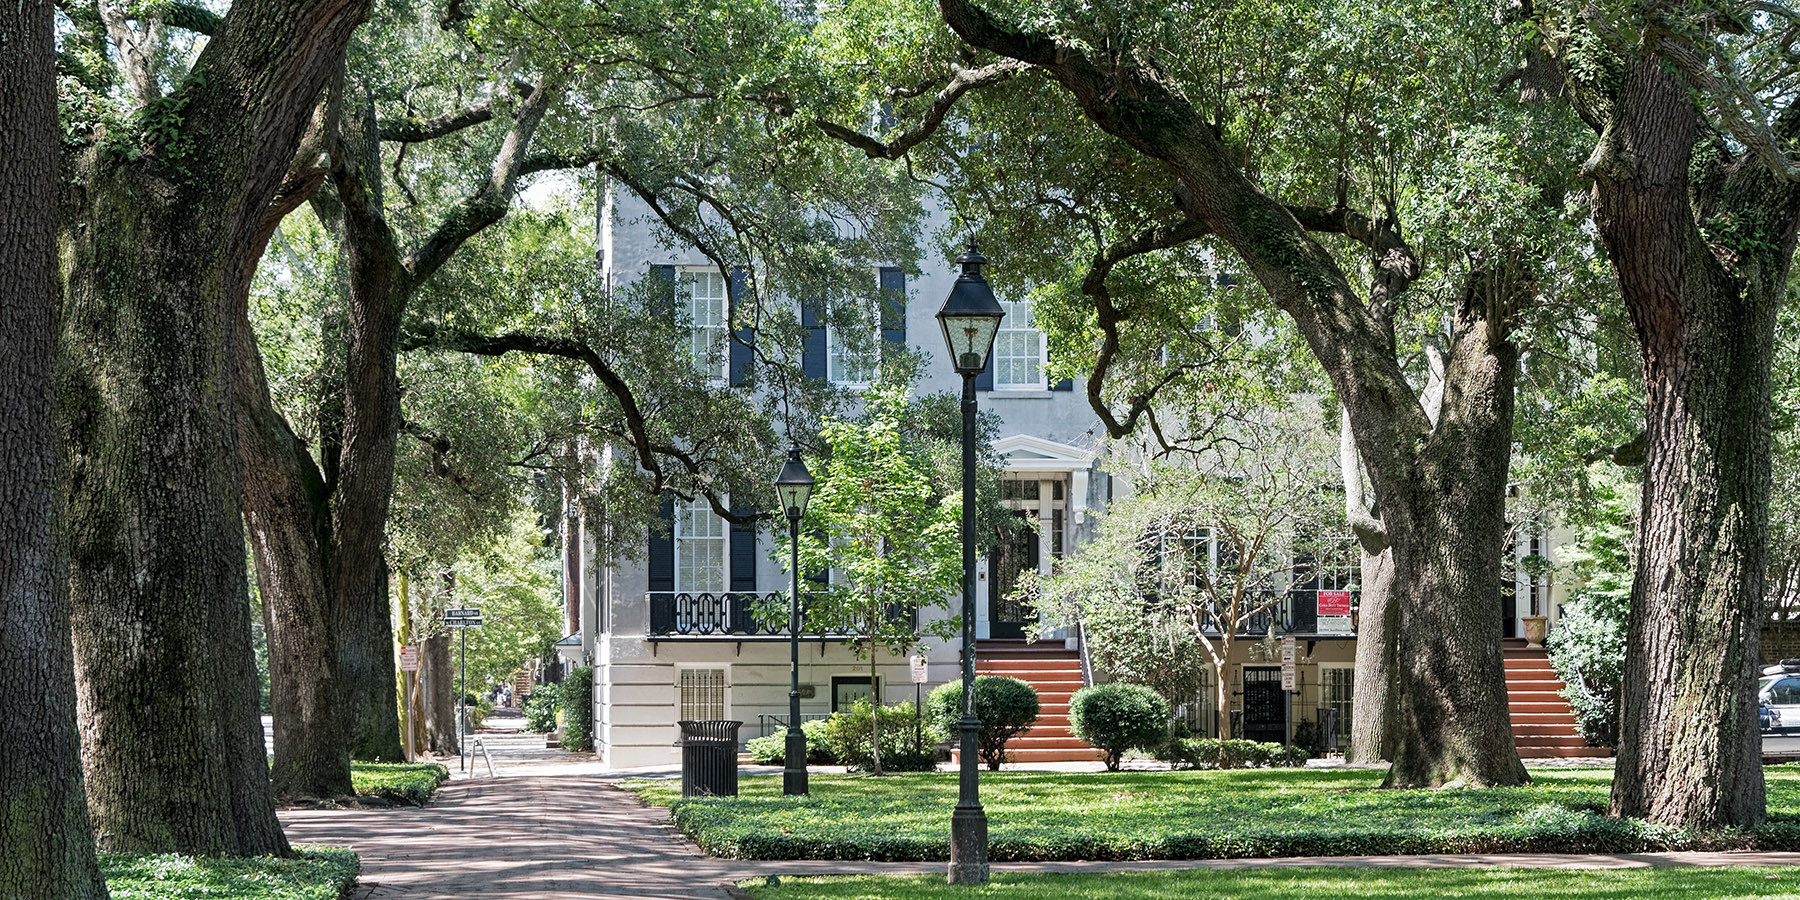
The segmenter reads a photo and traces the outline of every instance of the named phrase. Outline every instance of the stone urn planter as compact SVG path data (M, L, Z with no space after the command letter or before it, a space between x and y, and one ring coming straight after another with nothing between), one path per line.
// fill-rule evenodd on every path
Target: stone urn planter
M1542 649L1547 632L1547 617L1541 616L1526 616L1521 618L1523 625L1524 636L1530 649Z

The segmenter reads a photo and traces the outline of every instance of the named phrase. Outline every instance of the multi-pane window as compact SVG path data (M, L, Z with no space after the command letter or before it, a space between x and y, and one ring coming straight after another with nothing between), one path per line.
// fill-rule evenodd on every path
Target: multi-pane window
M1006 314L996 335L992 359L994 374L994 384L997 389L1044 389L1044 341L1042 332L1033 326L1030 300L1001 301Z
M878 321L872 308L859 308L857 323L851 326L864 339L858 340L845 329L833 324L827 328L827 341L828 377L834 383L842 385L864 385L875 381L879 359L879 336L874 330Z
M724 519L715 513L704 497L698 497L691 501L677 501L675 527L676 591L690 593L721 593L727 590L728 528Z
M1321 692L1320 708L1336 710L1336 729L1340 739L1340 747L1346 742L1350 733L1352 702L1354 691L1354 669L1348 666L1320 666Z
M722 720L726 718L726 670L722 668L681 668L679 672L679 720Z
M698 370L709 378L723 380L727 377L729 320L729 283L716 269L696 269L682 270L680 296L690 329L689 348Z

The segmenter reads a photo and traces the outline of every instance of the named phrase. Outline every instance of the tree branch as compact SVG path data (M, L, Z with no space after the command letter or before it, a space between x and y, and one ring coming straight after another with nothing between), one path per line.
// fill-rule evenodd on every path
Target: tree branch
M1015 60L1003 60L977 69L969 69L953 63L951 67L952 78L936 95L922 120L890 142L884 142L821 118L814 118L815 125L829 136L862 150L871 158L894 160L935 133L961 96L971 90L1000 82L1026 69L1025 65Z
M1169 372L1155 385L1130 397L1125 421L1119 421L1103 397L1104 383L1113 360L1119 350L1119 324L1127 317L1113 303L1106 279L1115 267L1131 257L1174 247L1208 234L1210 229L1189 217L1171 225L1153 227L1111 244L1096 253L1081 286L1082 292L1094 300L1097 322L1103 335L1093 371L1087 381L1088 402L1102 421L1110 437L1120 438L1130 434L1154 401L1157 392L1176 377L1180 372Z
M481 356L500 356L514 352L565 358L584 363L619 404L627 427L627 436L638 457L638 463L651 477L650 494L668 489L691 501L693 496L674 487L661 467L659 456L676 460L689 476L699 479L703 474L700 463L693 454L674 445L655 441L651 436L647 419L630 385L589 344L577 339L518 332L490 336L459 329L442 330L423 324L402 339L401 350L430 350L463 352ZM766 512L741 513L731 510L713 491L697 491L721 518L736 524L752 523L767 518Z
M401 262L414 281L423 281L443 265L458 248L472 236L502 218L509 207L520 176L526 150L553 97L561 93L562 75L548 75L537 85L515 113L514 119L491 165L489 179L456 207L425 242Z

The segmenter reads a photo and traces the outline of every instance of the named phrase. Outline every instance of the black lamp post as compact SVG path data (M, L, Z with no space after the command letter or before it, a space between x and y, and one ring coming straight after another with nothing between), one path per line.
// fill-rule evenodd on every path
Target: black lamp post
M808 795L807 749L805 736L801 727L799 682L800 584L797 543L800 522L815 482L803 461L800 449L796 446L790 449L789 454L774 482L779 498L789 523L791 560L789 720L784 753L784 795Z
M980 884L989 881L987 818L979 800L977 740L980 725L975 703L975 563L974 548L976 395L974 378L985 369L1004 312L979 269L986 261L972 240L957 261L963 268L938 315L954 371L962 376L962 470L963 510L962 533L963 591L961 615L962 629L962 684L964 707L958 726L960 734L960 797L952 815L949 878L951 884Z

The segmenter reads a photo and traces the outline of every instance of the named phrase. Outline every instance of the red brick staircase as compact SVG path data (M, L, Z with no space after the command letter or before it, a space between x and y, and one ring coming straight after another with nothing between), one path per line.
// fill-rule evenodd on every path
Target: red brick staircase
M1028 643L1022 640L981 640L977 646L977 674L982 675L1002 675L1021 679L1029 683L1037 690L1041 706L1039 716L1033 727L1010 740L1007 745L1007 761L1021 763L1095 761L1102 759L1102 753L1075 737L1069 730L1069 699L1083 684L1078 651L1065 649L1059 642Z
M1612 748L1588 746L1580 736L1570 706L1559 693L1563 686L1543 649L1527 649L1524 639L1509 639L1504 640L1504 663L1512 731L1520 756L1526 758L1560 757L1565 758L1613 756Z

